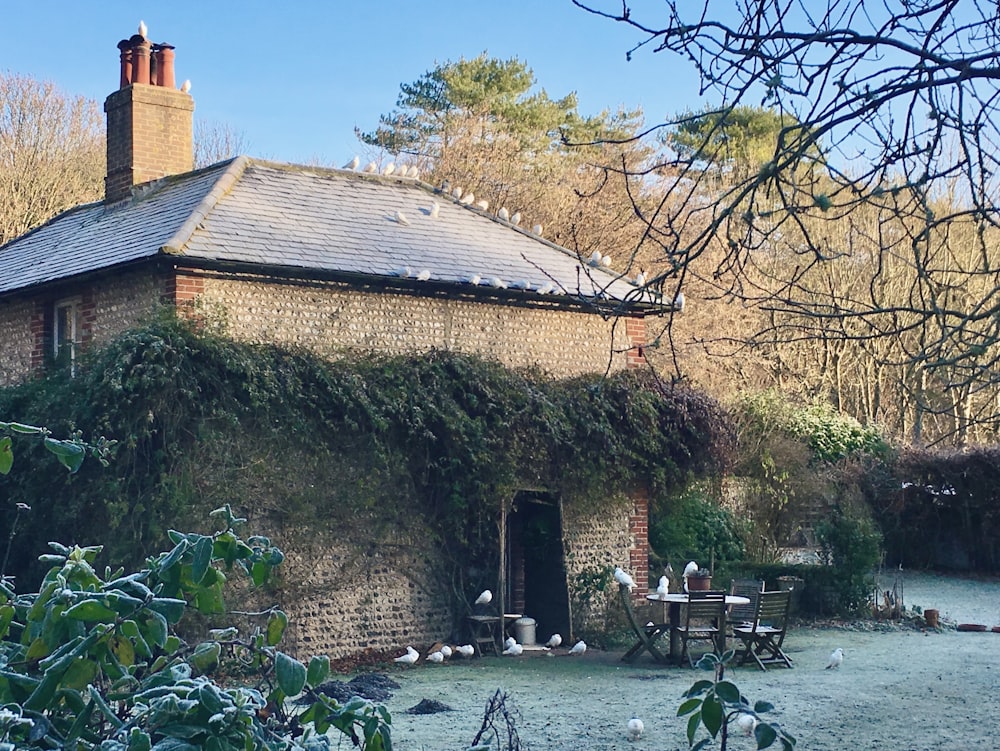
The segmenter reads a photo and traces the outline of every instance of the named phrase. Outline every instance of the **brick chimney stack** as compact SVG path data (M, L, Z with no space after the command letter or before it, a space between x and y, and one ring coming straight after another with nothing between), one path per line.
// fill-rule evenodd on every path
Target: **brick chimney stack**
M118 43L120 54L120 88L107 97L104 106L107 118L107 166L105 202L111 203L129 197L133 186L170 175L193 170L193 100L190 95L175 88L174 48L167 44L153 44L140 33Z

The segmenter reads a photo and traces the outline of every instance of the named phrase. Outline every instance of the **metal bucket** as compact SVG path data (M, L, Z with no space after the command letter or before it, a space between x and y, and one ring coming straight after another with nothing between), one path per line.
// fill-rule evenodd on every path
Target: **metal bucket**
M535 619L528 617L521 617L514 621L514 625L515 638L519 644L526 645L534 645L536 642L536 623Z

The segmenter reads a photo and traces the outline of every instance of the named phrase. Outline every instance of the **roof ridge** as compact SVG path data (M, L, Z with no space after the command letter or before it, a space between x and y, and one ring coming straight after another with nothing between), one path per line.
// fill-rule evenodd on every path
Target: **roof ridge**
M201 223L224 196L229 193L251 163L251 158L241 155L234 158L218 178L212 188L204 197L170 239L160 248L161 252L172 255L183 255L185 246L190 238Z

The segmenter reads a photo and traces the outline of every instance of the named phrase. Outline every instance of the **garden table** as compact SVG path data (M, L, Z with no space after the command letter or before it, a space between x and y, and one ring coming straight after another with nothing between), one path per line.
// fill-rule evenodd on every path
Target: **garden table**
M687 593L670 593L663 595L654 592L646 595L647 600L662 603L664 613L661 622L668 624L670 635L670 657L679 662L679 639L677 633L677 628L680 624L681 606L689 602L689 597ZM726 606L737 605L746 605L750 603L750 599L745 596L725 594L725 602ZM725 624L718 624L724 635Z

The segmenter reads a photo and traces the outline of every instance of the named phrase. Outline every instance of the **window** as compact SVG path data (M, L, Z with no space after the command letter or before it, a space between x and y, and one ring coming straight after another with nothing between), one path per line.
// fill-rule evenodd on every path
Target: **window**
M54 304L53 327L53 355L56 363L68 367L71 375L75 375L75 363L79 341L79 316L80 304L78 299L61 300Z

